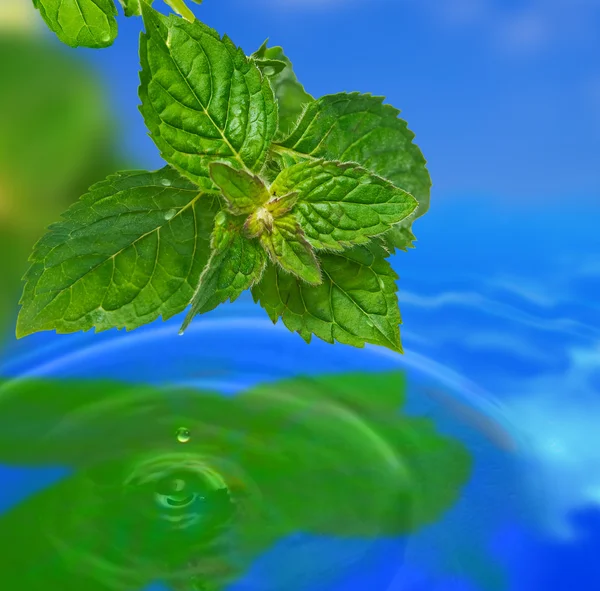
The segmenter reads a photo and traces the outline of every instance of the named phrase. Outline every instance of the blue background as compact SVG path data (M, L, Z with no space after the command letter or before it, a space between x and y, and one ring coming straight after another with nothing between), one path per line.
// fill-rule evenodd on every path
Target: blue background
M600 2L593 0L344 0L207 0L194 10L201 20L225 33L249 54L267 38L284 47L307 91L314 95L357 90L383 96L402 111L427 159L434 185L430 213L416 222L417 249L396 256L406 357L399 363L451 389L459 400L497 419L489 404L501 405L503 424L520 446L501 460L518 476L510 486L497 477L488 488L476 480L467 502L434 532L417 536L400 569L394 561L396 541L383 541L368 567L337 583L335 589L370 591L494 591L492 571L499 568L506 576L500 588L509 591L593 591L600 588L600 333L600 233L597 226L600 209ZM137 111L137 44L141 21L120 18L120 35L113 47L102 51L76 51L103 74L121 123L122 141L138 167L157 168L162 164ZM35 336L10 345L4 372L21 375L65 347L71 350L117 336ZM340 354L349 368L356 360L369 370L388 366L374 353L339 353L340 346L315 345L320 354L309 355L296 335L276 332L287 362L285 369L267 372L271 377L298 371L293 360L327 371ZM0 497L5 507L48 480L15 471L1 474L9 484ZM245 298L210 317L217 320L228 315L262 318L262 311ZM498 449L489 445L474 449L480 463L492 462ZM93 363L81 365L76 371L96 375Z

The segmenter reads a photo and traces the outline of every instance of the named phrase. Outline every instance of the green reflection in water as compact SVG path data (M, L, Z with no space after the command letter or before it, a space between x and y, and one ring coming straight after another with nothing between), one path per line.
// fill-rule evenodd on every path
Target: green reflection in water
M348 374L296 379L259 386L233 397L178 387L154 387L111 382L30 380L6 382L0 388L0 462L22 465L66 465L76 469L72 476L29 498L0 517L0 569L5 588L32 591L52 589L90 591L109 589L138 589L158 579L175 589L221 589L241 575L255 558L281 538L298 531L314 534L368 538L406 534L439 519L456 501L471 471L471 457L461 443L437 433L431 420L402 415L405 384L401 373Z

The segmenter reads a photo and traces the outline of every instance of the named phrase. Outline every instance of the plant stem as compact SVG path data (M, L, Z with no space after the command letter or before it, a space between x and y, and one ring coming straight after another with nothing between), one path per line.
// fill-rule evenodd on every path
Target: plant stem
M190 22L195 22L196 18L194 14L187 6L183 0L164 0L164 2L178 14Z

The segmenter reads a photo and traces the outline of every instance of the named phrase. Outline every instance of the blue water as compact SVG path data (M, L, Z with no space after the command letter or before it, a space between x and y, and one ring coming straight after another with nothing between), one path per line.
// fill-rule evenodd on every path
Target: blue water
M255 562L244 578L231 587L231 591L593 591L600 588L600 459L600 341L599 337L600 247L596 228L597 210L571 207L524 207L517 203L455 198L439 204L414 227L419 239L416 250L395 256L394 265L399 274L405 356L397 356L375 346L361 350L315 342L309 346L279 325L273 326L248 297L197 320L189 335L177 336L178 320L149 326L130 334L115 332L61 336L46 333L6 344L1 371L2 376L107 377L152 383L177 382L209 387L231 394L257 382L276 380L290 375L404 369L409 377L408 413L433 417L441 431L463 440L475 458L475 470L458 503L438 522L404 539L384 539L373 542L328 539L300 534L285 540ZM4 467L0 468L0 510L6 510L65 475L64 469ZM451 395L443 401L429 395L438 388Z

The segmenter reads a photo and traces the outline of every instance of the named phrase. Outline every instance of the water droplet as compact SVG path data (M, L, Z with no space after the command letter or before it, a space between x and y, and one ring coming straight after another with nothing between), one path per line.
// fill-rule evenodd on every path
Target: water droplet
M163 186L171 186L171 181L169 179L163 178L165 179L161 179L161 181L160 181Z
M275 68L274 68L271 66L265 66L263 70L264 74L267 76L273 76L275 73Z
M380 276L379 278L379 284L381 289L383 289L385 288L385 284L383 279Z
M190 431L186 428L184 427L180 427L177 431L177 440L181 443L186 443L190 441L191 437Z
M371 320L367 319L366 323L370 328L374 327L374 323Z
M175 216L176 212L176 210L175 209L171 209L166 212L164 216L165 220L170 220Z
M97 326L102 323L105 319L106 318L105 311L102 309L97 309L90 313L90 315L91 319L95 326Z

